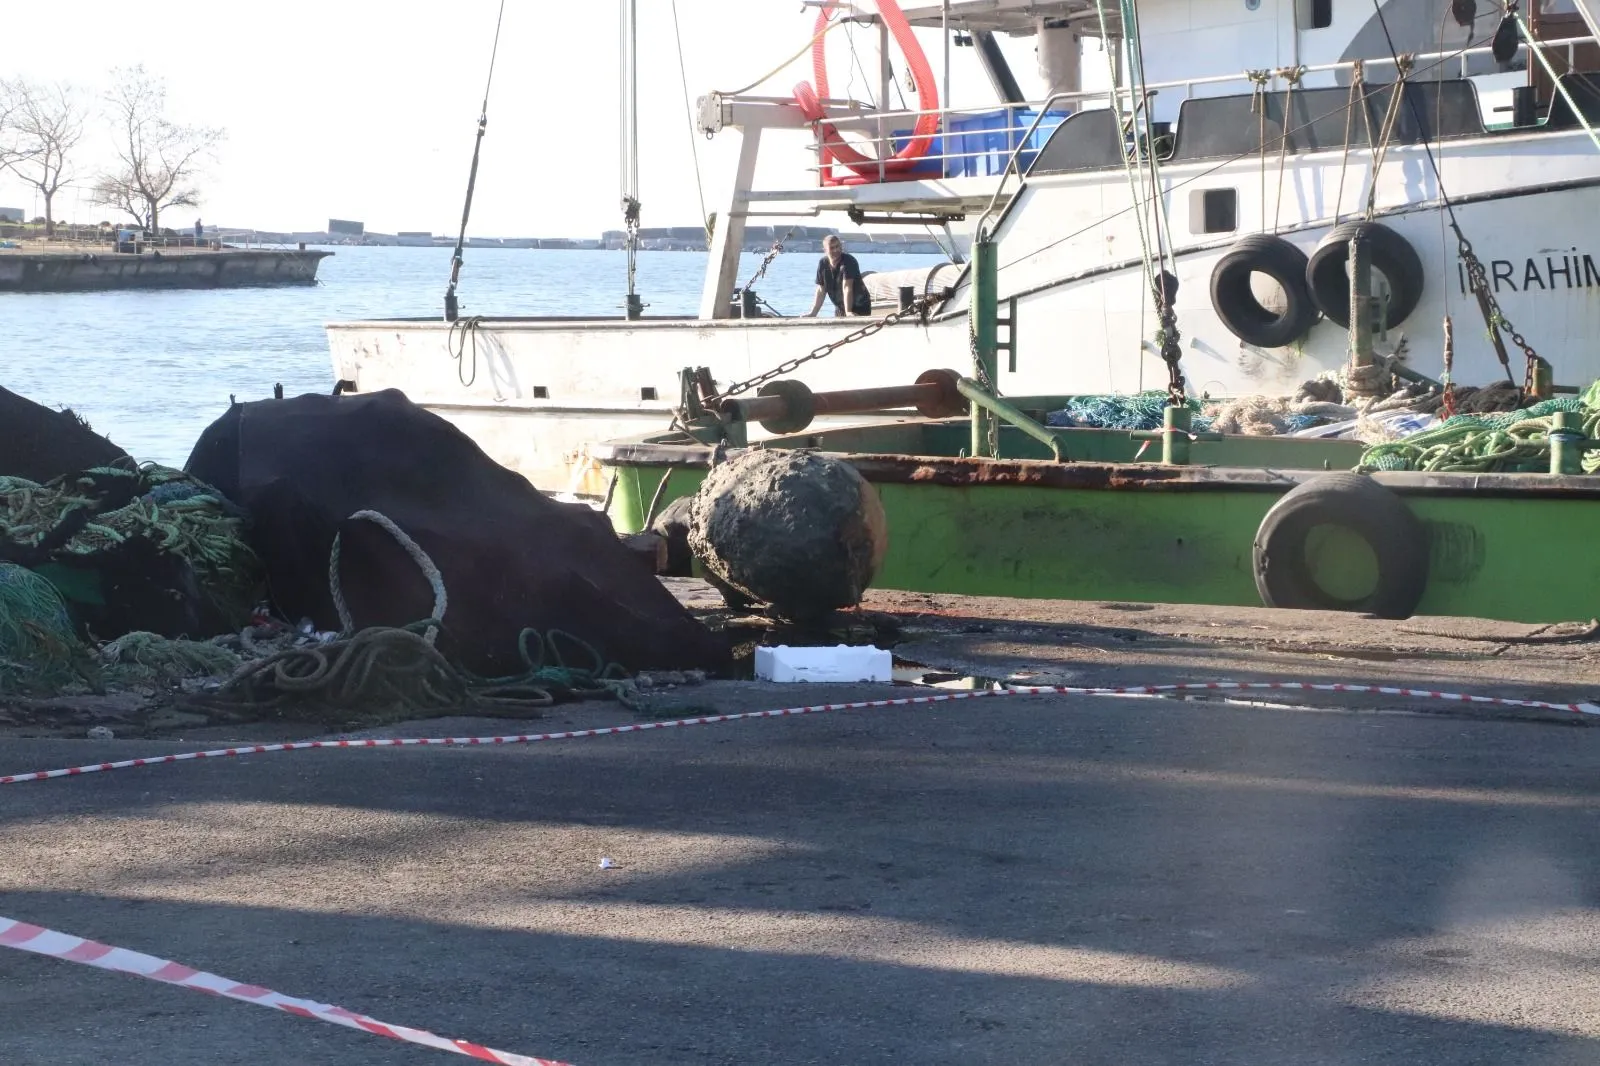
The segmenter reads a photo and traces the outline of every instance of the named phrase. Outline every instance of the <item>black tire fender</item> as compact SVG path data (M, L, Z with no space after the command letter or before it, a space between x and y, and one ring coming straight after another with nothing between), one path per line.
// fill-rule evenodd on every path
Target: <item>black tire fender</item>
M1257 234L1241 238L1221 257L1211 275L1210 291L1213 308L1226 327L1242 341L1264 348L1280 347L1292 344L1304 337L1317 320L1317 308L1307 287L1307 257L1299 248L1281 237ZM1284 290L1287 306L1281 314L1263 306L1252 291L1251 276L1254 272L1270 276Z
M1349 327L1350 286L1347 268L1350 241L1357 232L1361 233L1373 267L1387 279L1389 290L1387 327L1399 326L1418 308L1424 291L1425 275L1421 260L1414 248L1396 231L1380 223L1351 222L1339 225L1329 232L1312 252L1306 271L1307 286L1317 307L1328 320L1345 329Z
M1409 618L1421 601L1429 576L1429 539L1425 528L1399 496L1366 476L1350 473L1333 473L1320 476L1293 489L1278 500L1263 519L1253 544L1253 570L1257 591L1268 607L1359 612L1386 618ZM1305 554L1311 530L1324 525L1339 525L1364 539L1377 560L1378 578L1374 591L1358 600L1339 600L1316 583Z

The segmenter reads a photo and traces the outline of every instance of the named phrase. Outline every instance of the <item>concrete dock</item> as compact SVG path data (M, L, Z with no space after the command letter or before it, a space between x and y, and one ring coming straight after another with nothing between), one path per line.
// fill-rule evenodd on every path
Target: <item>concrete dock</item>
M74 249L57 246L47 250L0 249L0 292L61 292L130 289L219 288L315 284L318 264L333 252L315 249L250 249L190 247L148 248L139 252L117 252L110 246Z
M405 1024L575 1064L936 1063L1346 1064L1579 1063L1600 1057L1600 737L1582 717L1385 697L1305 694L1199 702L1052 696L987 700L740 722L503 748L310 751L141 768L14 786L0 792L0 913ZM1570 702L1600 693L1600 648L1587 621L1553 628L1435 618L1393 622L1260 610L870 594L864 623L898 634L897 654L931 671L1089 685L1224 679L1383 682ZM425 1063L440 1053L81 966L0 949L0 1058L14 1062ZM889 686L807 687L724 681L658 691L637 715L611 703L560 706L538 723L454 719L383 728L391 736L525 732L928 691ZM307 734L290 725L190 726L156 741L62 740L38 720L5 729L0 773ZM714 608L705 587L677 581L681 599Z

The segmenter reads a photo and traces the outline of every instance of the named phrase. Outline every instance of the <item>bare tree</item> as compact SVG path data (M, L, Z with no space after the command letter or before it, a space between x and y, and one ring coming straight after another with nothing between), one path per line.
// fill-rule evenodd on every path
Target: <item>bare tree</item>
M112 87L107 95L107 108L113 128L117 165L97 178L90 201L125 212L154 231L159 229L160 212L171 207L197 206L201 200L194 182L226 134L220 128L179 125L165 117L166 93L164 82L138 66L113 70Z
M17 84L0 78L0 174L10 169L20 158L16 145L15 116L18 97Z
M0 161L27 184L37 189L42 195L47 238L54 235L53 199L58 191L72 177L68 158L82 138L84 125L84 108L80 97L72 87L64 83L45 85L19 79L4 88L5 103L0 106Z

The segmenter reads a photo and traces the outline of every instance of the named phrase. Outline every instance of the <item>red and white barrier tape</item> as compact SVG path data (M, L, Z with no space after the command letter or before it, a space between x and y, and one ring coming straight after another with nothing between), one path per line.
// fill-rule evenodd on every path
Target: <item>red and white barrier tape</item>
M911 697L803 706L536 734L472 737L393 738L303 741L243 746L100 763L0 777L0 785L73 776L118 769L260 753L337 748L379 748L425 746L474 746L520 744L621 734L753 719L806 715L835 711L905 706L983 698L1037 695L1149 696L1172 692L1266 690L1386 695L1565 712L1588 716L1600 716L1600 707L1592 703L1558 703L1386 686L1333 683L1273 682L1206 682L1112 687L1035 686L941 693Z
M565 1066L559 1062L500 1051L462 1040L447 1039L427 1031L385 1023L341 1008L285 995L257 986L244 984L168 960L103 944L0 916L0 946L149 979L411 1043L418 1044L508 1066Z

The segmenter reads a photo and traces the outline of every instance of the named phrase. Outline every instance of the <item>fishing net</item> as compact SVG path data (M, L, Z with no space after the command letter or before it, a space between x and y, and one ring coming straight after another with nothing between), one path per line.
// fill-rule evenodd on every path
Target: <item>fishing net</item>
M109 686L164 686L197 679L224 679L236 672L243 662L242 657L219 642L169 638L153 633L137 631L122 636L103 645L100 650L102 680Z
M20 694L59 690L82 680L80 669L86 650L78 643L66 605L52 583L20 566L0 561L0 694Z
M1293 398L1257 396L1242 397L1224 402L1206 402L1190 399L1186 404L1193 413L1192 431L1265 436L1287 434L1354 415L1355 409L1319 398L1339 395L1337 383L1312 382L1302 387L1300 395ZM1135 430L1160 430L1168 397L1166 392L1149 391L1128 395L1099 395L1074 398L1062 409L1047 414L1048 426Z
M1591 440L1600 433L1600 382L1581 396L1561 396L1518 410L1497 413L1459 414L1436 426L1398 440L1375 444L1365 450L1358 470L1452 472L1549 472L1551 415L1564 411L1577 415L1575 429ZM1600 449L1584 452L1581 467L1586 474L1600 470Z
M0 547L7 547L14 558L30 557L30 564L45 571L75 605L104 597L86 574L93 571L97 560L110 559L141 541L151 553L176 557L191 567L208 631L237 630L261 596L260 562L243 539L242 514L211 487L173 468L150 464L141 468L99 467L43 485L20 478L0 478ZM47 563L71 564L66 568L40 566Z
M1162 427L1164 409L1167 405L1167 393L1159 391L1146 391L1129 395L1100 395L1074 398L1062 409L1048 413L1046 423L1051 426L1113 429L1122 430L1154 430ZM1198 401L1191 399L1186 404L1196 415L1191 426L1197 431L1209 428L1209 420L1199 413L1201 409Z

